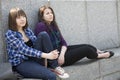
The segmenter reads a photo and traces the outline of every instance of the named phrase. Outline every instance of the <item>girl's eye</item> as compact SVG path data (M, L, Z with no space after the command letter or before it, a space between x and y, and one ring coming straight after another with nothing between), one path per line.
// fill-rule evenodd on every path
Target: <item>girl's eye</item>
M21 17L25 18L27 17L23 16Z
M45 13L48 15L50 13Z
M47 14L46 12L46 15L53 14L52 12L48 12Z

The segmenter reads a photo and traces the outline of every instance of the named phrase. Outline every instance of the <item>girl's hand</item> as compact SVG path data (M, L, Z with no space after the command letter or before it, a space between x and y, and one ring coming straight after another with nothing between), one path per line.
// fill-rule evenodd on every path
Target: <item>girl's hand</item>
M62 46L61 49L60 56L58 58L58 63L59 65L63 65L65 62L65 53L67 49L67 47L66 46Z
M60 53L56 50L54 50L49 53L48 54L48 59L57 59L58 57L58 53Z
M59 58L58 57L58 53L60 53L56 50L54 50L49 53L42 53L41 56L42 58L51 59L51 60Z

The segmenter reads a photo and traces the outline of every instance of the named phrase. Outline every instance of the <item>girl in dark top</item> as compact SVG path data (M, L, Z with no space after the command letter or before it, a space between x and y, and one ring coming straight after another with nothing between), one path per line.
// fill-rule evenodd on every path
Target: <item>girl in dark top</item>
M59 66L57 61L58 53L60 53L56 50L54 50L49 37L47 33L46 32L42 32L38 34L38 36L37 38L29 27L28 29L27 18L25 13L22 9L18 8L12 8L9 13L9 29L6 33L5 35L7 47L8 57L13 69L13 71L16 71L24 77L27 78L33 78L45 80L56 80L56 75L51 70L46 67L45 68L44 59L48 59L48 64L51 69L60 74L56 74L61 78L67 78L70 76L66 73L65 73L64 69Z
M113 56L115 54L111 51L105 51L107 52L101 51L99 50L94 47L94 46L87 44L73 45L67 46L66 42L61 34L61 33L55 20L55 15L53 9L49 6L43 6L39 9L38 16L39 22L36 27L35 29L35 33L37 36L40 32L45 31L48 33L52 42L53 47L54 49L58 49L60 53L58 59L58 61L59 65L66 66L71 65L83 58L86 57L90 59L103 58L109 58Z

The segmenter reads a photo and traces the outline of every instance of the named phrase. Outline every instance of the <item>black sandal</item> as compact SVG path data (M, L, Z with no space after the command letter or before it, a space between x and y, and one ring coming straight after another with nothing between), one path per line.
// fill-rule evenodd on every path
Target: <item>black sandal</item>
M114 56L114 52L112 51L104 51L104 53L109 52L110 54L111 55L107 58L112 58L110 57Z

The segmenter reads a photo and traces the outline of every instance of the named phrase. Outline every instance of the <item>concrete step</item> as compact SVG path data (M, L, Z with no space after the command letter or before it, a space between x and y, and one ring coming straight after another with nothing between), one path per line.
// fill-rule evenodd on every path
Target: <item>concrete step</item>
M70 77L71 78L65 80L120 80L120 53L119 55L120 51L120 48L115 48L117 49L110 49L115 52L115 56L111 58L107 59L93 60L83 59L85 60L80 61L77 63L71 66L65 67L65 69L68 73L69 71Z
M105 59L94 60L90 60L85 58L82 60L81 60L73 65L71 66L64 67L64 68L66 71L67 72L70 74L70 78L66 79L63 80L120 80L120 53L119 55L120 51L120 48L117 48L113 49L109 49L115 52L115 56L111 58ZM3 63L3 65L0 65L0 80L16 80L15 75L13 74L9 63ZM21 79L24 80L41 80L39 79ZM58 80L60 80L59 78Z

